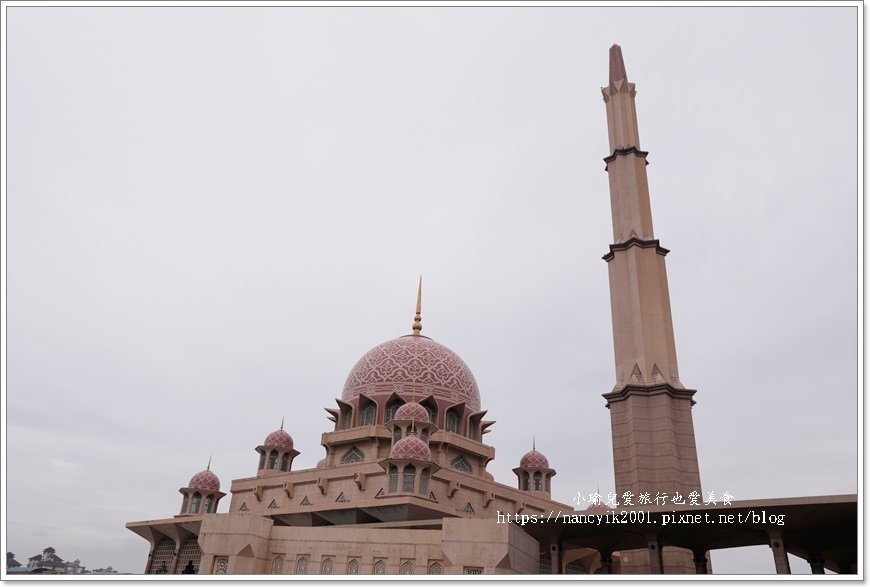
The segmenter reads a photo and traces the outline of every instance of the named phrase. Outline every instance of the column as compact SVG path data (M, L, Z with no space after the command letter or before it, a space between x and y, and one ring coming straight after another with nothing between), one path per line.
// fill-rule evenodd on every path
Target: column
M661 545L657 535L653 534L647 536L648 542L648 546L650 561L650 572L653 574L662 574L664 569Z
M791 574L787 553L782 536L781 530L769 530L768 533L770 547L773 553L776 571L777 574Z
M696 574L708 574L708 563L706 555L706 549L702 548L693 550L693 561L695 565L695 570Z

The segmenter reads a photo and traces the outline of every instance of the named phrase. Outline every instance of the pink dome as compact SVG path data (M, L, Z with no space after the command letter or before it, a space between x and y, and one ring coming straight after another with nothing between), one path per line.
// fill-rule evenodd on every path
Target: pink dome
M291 436L287 432L282 429L279 429L269 434L264 441L262 445L269 447L287 448L292 449L293 447L293 441Z
M550 467L547 458L540 452L534 449L523 455L520 461L520 467L528 469L549 469Z
M430 423L430 418L429 413L425 407L418 403L411 401L399 407L394 416L393 420L409 420Z
M476 381L468 366L459 356L446 347L422 335L408 335L378 345L362 356L350 372L343 389L342 400L351 401L363 393L369 395L381 393L416 393L423 396L433 395L452 403L465 402L471 411L480 410L480 397Z
M415 435L409 435L401 439L393 445L389 457L391 459L413 459L431 461L431 453L427 442L424 441Z
M599 501L599 503L592 503L587 507L585 511L596 512L600 512L609 511L612 509L603 502Z
M212 491L220 491L220 482L218 477L208 469L206 469L194 475L190 480L188 484L188 488L200 489Z

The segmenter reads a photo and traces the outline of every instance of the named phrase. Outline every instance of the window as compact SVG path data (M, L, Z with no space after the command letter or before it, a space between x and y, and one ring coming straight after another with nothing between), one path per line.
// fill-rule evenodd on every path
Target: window
M469 501L469 503L466 503L465 508L464 506L463 510L465 513L474 514L474 510L472 506Z
M209 494L206 498L204 504L203 512L206 513L211 513L212 509L213 495Z
M407 561L401 565L401 575L414 575L414 565L412 561Z
M266 453L262 452L260 456L259 466L258 467L259 469L263 469L265 468L266 458Z
M321 574L325 575L329 575L333 574L333 562L331 558L327 558L322 561L321 570Z
M398 442L402 437L402 431L400 427L396 426L393 431L393 443Z
M195 492L193 496L191 502L191 513L195 514L200 512L199 511L201 499L201 496L199 492Z
M550 482L550 478L549 476L545 478L545 489L548 493L551 489Z
M388 404L386 408L385 419L385 423L389 422L393 420L396 412L401 405L403 405L401 401L397 399L392 399Z
M527 491L530 489L530 478L528 473L527 472L523 472L522 477L522 485L521 489Z
M302 557L297 560L296 567L296 574L307 574L308 570L308 562L306 557Z
M361 415L361 419L360 426L366 426L374 424L375 420L376 410L375 405L369 404L366 408L362 410Z
M356 447L352 447L343 455L340 462L343 464L351 463L360 462L364 459L364 454Z
M436 562L429 566L428 574L433 575L439 575L443 574L443 568L441 564Z
M213 570L212 575L226 575L228 568L228 556L218 556L220 557L215 557Z
M473 472L471 467L467 461L463 456L459 456L451 461L451 467L456 470L466 473L471 473Z
M278 454L277 450L272 450L269 455L268 465L268 469L277 469Z
M386 574L386 566L384 560L379 560L374 564L373 571L375 575L382 575Z
M542 475L540 471L534 473L534 488L537 492L538 491L542 490Z
M484 570L480 567L464 567L464 573L462 574L469 575L482 575L483 571Z
M398 476L398 471L397 466L391 465L389 469L389 492L394 494L397 490Z
M454 433L458 433L459 429L459 418L455 411L447 411L446 422L446 430Z
M421 473L420 488L419 493L423 495L427 495L428 491L428 487L430 476L430 468L424 468Z
M426 441L428 441L429 433L428 429L423 429L421 432L420 436L421 440Z
M282 574L283 564L283 558L280 556L278 556L273 560L271 574L275 575Z
M429 420L432 424L436 423L437 413L437 408L428 401L423 404L427 411L429 416Z
M347 567L347 575L359 575L359 562L355 559L353 559L348 562Z
M416 471L415 467L409 464L405 466L404 470L403 479L403 492L413 492L414 490Z
M183 514L187 513L187 509L189 502L189 495L185 494L184 495L180 513Z
M151 565L150 574L168 574L171 569L172 560L175 553L175 541L168 538L163 538L157 545L153 552Z
M285 472L289 471L290 463L290 453L286 453L282 456L281 461L281 471Z
M470 422L469 438L473 440L478 440L479 424L480 423L476 420Z
M202 556L202 552L198 544L196 535L185 540L182 544L177 557L177 565L176 574L198 574L200 561Z

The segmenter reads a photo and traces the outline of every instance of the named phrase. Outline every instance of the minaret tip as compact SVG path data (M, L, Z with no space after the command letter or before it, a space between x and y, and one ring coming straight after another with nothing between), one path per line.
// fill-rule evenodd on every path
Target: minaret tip
M281 425L280 426L280 430L283 430L284 422L285 418L286 417L282 415Z
M613 44L610 49L609 70L609 82L612 83L618 82L627 78L621 47L617 44Z
M535 438L533 435L533 450L536 450L536 445Z
M207 466L207 470L210 470L211 460L212 462L212 455L210 455Z
M416 312L413 327L412 325L413 335L419 335L422 329L421 316L422 283L422 274L419 279L417 300L416 305Z

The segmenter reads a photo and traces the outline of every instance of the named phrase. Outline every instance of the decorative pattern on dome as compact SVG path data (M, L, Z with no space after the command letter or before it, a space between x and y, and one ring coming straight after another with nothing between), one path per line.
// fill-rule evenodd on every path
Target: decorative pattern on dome
M391 459L414 459L427 461L431 461L431 453L428 444L415 435L409 435L396 442L392 448L389 457Z
M213 491L220 491L220 482L218 477L208 469L206 469L194 475L190 480L188 486L189 488L202 489Z
M417 402L409 402L399 407L394 416L393 420L406 420L424 422L430 422L429 414L426 408Z
M520 467L530 469L549 469L550 467L547 458L541 453L534 448L523 456L520 461Z
M480 410L480 397L476 381L470 369L458 355L446 347L426 337L419 335L408 335L380 344L363 355L351 371L344 386L342 400L349 401L355 398L361 393L393 393L399 386L403 392L431 393L439 397L456 403L465 402L471 410Z
M293 449L293 441L291 436L287 432L282 429L279 429L269 434L266 438L263 443L264 446Z

